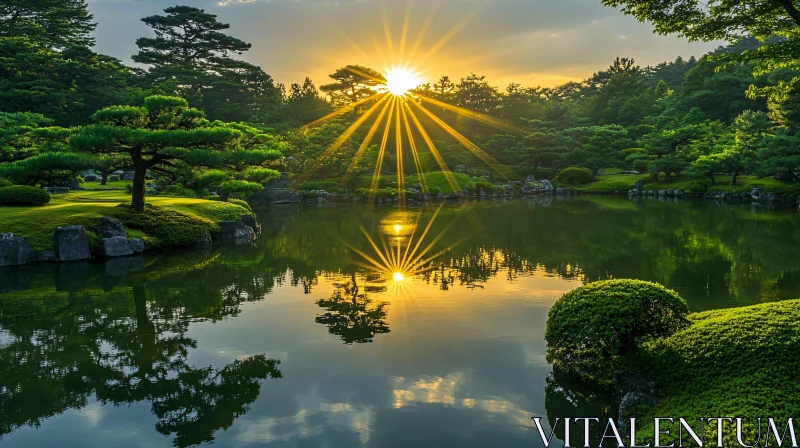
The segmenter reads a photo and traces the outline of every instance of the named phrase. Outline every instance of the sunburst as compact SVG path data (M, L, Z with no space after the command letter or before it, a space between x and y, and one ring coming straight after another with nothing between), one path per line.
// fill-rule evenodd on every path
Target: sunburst
M482 8L483 4L473 9L421 56L417 57L424 36L429 29L438 5L433 10L420 29L420 33L409 49L408 38L411 16L410 1L400 39L396 43L392 33L389 19L384 8L383 21L386 43L386 52L376 45L376 51L384 57L385 65L380 78L353 70L354 73L378 84L373 95L344 107L308 125L313 127L355 110L366 108L363 112L300 178L307 179L348 141L356 131L366 124L369 119L377 115L351 161L345 181L352 175L358 163L373 142L377 138L380 143L370 189L370 201L373 201L380 182L380 178L389 142L394 139L398 194L400 204L405 205L405 170L404 161L405 151L409 151L414 162L414 168L424 193L428 192L419 152L425 147L445 177L452 190L460 190L460 186L455 178L418 114L425 119L424 123L431 123L448 134L463 147L476 156L503 178L512 178L515 174L431 111L430 107L448 110L466 118L480 122L507 132L520 133L525 132L504 121L425 96L417 87L422 83L420 67L471 21ZM362 54L367 54L351 40L344 36ZM376 135L382 126L384 132L380 135ZM421 139L421 145L416 140L417 134Z
M391 282L393 287L401 288L415 276L437 268L435 260L461 243L463 239L445 246L441 244L442 240L458 219L458 214L437 234L432 234L432 229L442 209L443 203L436 210L425 225L421 225L422 213L414 213L406 211L399 211L391 214L381 221L379 230L380 236L375 240L362 225L361 230L369 244L368 248L364 249L352 244L345 242L348 247L362 258L352 263L376 274Z

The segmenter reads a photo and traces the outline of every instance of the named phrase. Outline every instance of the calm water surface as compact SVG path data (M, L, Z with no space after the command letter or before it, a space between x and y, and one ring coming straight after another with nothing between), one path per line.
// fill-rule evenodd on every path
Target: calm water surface
M607 278L638 278L661 282L678 291L695 311L800 297L800 266L797 262L800 215L795 211L695 203L633 202L618 197L434 206L406 210L329 204L256 209L265 229L254 247L223 247L98 263L79 263L0 270L0 445L12 447L127 447L190 446L214 442L218 446L323 447L529 447L542 445L530 417L614 416L610 398L551 377L543 337L548 309L564 293L588 281Z

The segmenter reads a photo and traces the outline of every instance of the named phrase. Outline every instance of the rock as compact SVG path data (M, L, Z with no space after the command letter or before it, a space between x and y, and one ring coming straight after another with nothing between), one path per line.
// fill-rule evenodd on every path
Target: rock
M552 194L553 190L552 184L547 180L543 180L530 183L526 183L520 190L522 195Z
M261 192L255 194L248 197L248 201L257 202L265 202L269 204L283 204L300 203L303 199L303 194L295 190L283 188L273 188L271 189L266 189Z
M86 260L91 258L91 253L89 245L88 236L83 226L70 226L68 227L59 227L55 229L53 238L56 257L61 261L67 261Z
M466 172L466 166L464 165L458 165L455 170L455 172L459 173L463 173Z
M531 183L536 182L536 179L534 175L528 175L526 179L526 183Z
M555 192L556 195L563 196L568 196L572 195L573 191L571 188L557 188Z
M135 172L133 171L124 171L122 174L121 180L126 181L130 181L134 180L135 174Z
M285 189L291 187L291 181L289 175L286 173L281 173L281 176L279 178L271 179L264 185L266 189L276 189L274 188Z
M648 196L653 196L655 194L654 190L648 190L647 192Z
M0 234L0 268L8 266L17 266L36 262L36 254L30 243L24 238L8 233Z
M98 236L102 238L125 237L127 236L126 228L118 219L106 216L101 219L97 229Z
M207 231L206 231L195 241L194 245L199 246L207 246L211 244L212 242L211 234Z
M658 196L661 197L665 197L667 194L667 190L658 190Z
M321 203L326 201L329 195L327 191L323 190L310 190L312 191L307 191L302 195L305 202L316 202Z
M761 198L764 194L764 188L762 187L753 187L751 190L750 195L751 199L757 201L761 199Z
M69 192L69 188L67 187L47 187L46 190L49 194L65 194Z
M44 262L53 262L57 261L57 259L54 251L40 251L36 253L36 261L41 263Z
M139 238L129 238L127 241L130 246L134 252L135 253L143 253L145 248L145 243L143 239Z
M645 405L651 407L656 405L659 400L655 395L639 392L628 392L622 399L619 406L619 418L621 423L625 422L633 410L642 405Z
M638 179L634 182L634 186L633 188L638 190L642 190L644 186L645 181L642 179Z
M255 239L255 233L252 228L240 221L225 221L219 223L220 228L221 230L218 237L221 242L240 244L247 243L252 243Z
M257 234L261 232L261 226L253 215L245 215L241 220L241 222L253 229L253 231Z
M514 187L511 185L500 185L500 188L503 190L501 194L504 196L509 197L513 197L514 191Z
M97 243L96 250L97 255L103 257L110 258L133 255L135 253L133 249L126 238L122 236L117 236L113 237L100 239Z

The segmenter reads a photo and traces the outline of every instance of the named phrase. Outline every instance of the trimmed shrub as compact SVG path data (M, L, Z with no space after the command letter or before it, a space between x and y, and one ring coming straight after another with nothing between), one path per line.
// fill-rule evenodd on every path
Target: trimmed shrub
M574 167L568 167L563 170L556 176L555 181L561 183L572 185L584 185L590 183L592 180L592 174L590 170L586 168Z
M473 184L473 186L475 193L479 193L484 192L488 194L493 194L495 191L495 186L493 183L485 181L478 181Z
M88 175L83 178L85 182L95 182L99 180L99 179L97 176L93 175Z
M109 214L118 219L128 228L142 231L149 236L148 243L154 247L162 249L181 247L192 245L207 232L215 233L219 231L219 226L213 221L194 214L165 209L147 204L144 215L137 213L127 204L120 204Z
M297 190L303 191L318 190L332 191L334 189L338 188L339 184L337 181L329 180L321 180L317 181L307 181L297 185Z
M238 205L243 207L249 211L250 212L252 212L252 208L248 202L244 200L240 199L233 198L229 198L227 202L229 203Z
M31 186L14 185L3 187L0 191L0 206L38 206L46 204L50 202L50 195L46 190Z
M677 293L658 284L636 280L609 280L587 284L566 294L556 302L549 312L545 335L547 346L547 359L558 372L579 380L600 385L609 385L614 372L619 365L620 358L633 352L644 342L655 338L668 336L688 326L688 305Z
M109 175L108 181L115 182L117 182L121 180L120 176L118 175L111 175L110 177Z
M6 179L0 178L0 188L5 187L11 186L14 185L10 181Z
M781 433L788 418L797 418L800 413L800 383L796 380L800 367L800 299L751 306L692 313L689 317L691 326L668 337L645 343L637 353L637 366L651 377L659 386L661 401L643 415L636 429L641 446L653 439L653 416L680 416L691 422L710 415L743 417L743 440L752 445L757 439L756 417L773 417ZM722 446L741 446L736 439L736 431L726 424ZM663 425L673 430L671 436L662 437L662 447L676 441L677 427L673 425ZM716 425L706 425L705 441L716 441ZM760 446L765 446L768 427L764 421ZM777 446L770 430L770 446ZM695 427L699 435L703 437L699 427Z

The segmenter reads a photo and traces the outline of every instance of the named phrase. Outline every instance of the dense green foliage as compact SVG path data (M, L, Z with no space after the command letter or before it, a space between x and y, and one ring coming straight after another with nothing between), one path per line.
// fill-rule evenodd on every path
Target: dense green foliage
M653 338L668 336L688 325L686 317L689 311L687 304L678 294L658 284L636 280L608 280L588 284L566 294L554 304L548 315L545 337L547 344L547 360L552 363L556 371L581 380L602 385L609 383L621 357L631 353L644 342Z
M49 203L51 198L48 192L40 188L19 185L15 186L8 186L2 185L3 180L0 180L0 186L3 187L0 191L0 206L39 206Z
M556 182L572 185L582 185L590 183L592 180L592 174L590 170L585 168L569 167L561 171L555 178Z
M652 416L680 416L691 422L701 417L716 416L743 416L745 424L744 440L748 444L756 443L758 437L755 418L767 416L774 418L781 433L787 418L794 417L800 413L800 407L794 398L800 395L800 384L795 380L800 365L800 324L797 319L800 308L800 301L794 300L746 307L697 313L689 315L690 326L668 337L646 343L637 357L642 369L648 372L661 388L662 401L641 419L645 424L639 428L643 444L653 433ZM723 446L737 445L734 424L725 423ZM706 440L716 440L716 425L707 425ZM764 421L759 446L764 446L768 429ZM668 445L670 438L662 439Z
M12 182L11 182L6 179L0 178L0 187L5 187L13 185Z

